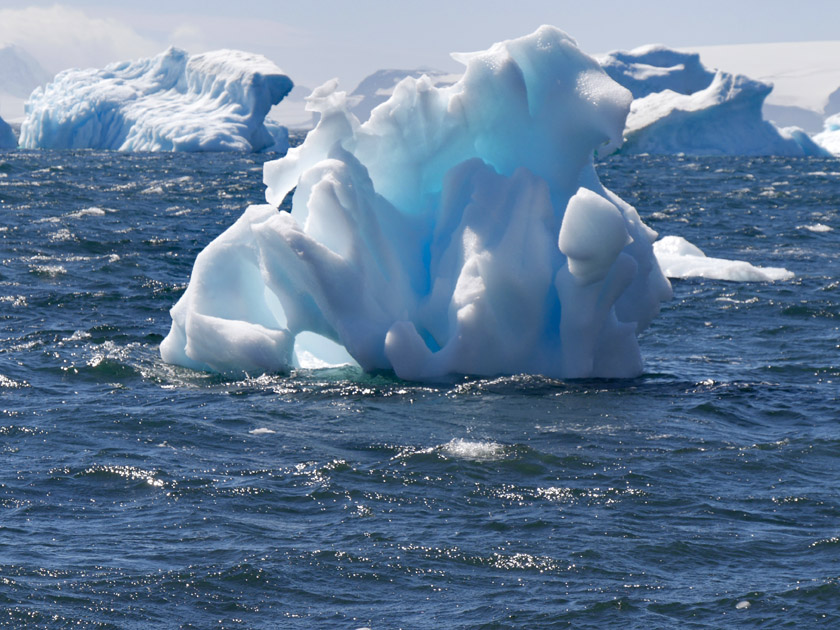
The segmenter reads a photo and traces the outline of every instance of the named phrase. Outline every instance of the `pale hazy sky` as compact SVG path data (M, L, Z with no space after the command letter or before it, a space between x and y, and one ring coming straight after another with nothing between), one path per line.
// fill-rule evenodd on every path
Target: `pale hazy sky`
M139 0L131 3L114 0L17 1L0 0L0 44L15 43L27 49L52 73L69 66L100 67L109 62L156 54L172 43L194 53L219 48L237 48L266 55L287 72L296 83L312 87L337 76L345 88L352 89L361 78L380 68L412 68L424 65L448 70L458 67L448 58L448 52L484 49L494 42L527 34L543 23L552 24L571 34L585 51L595 53L653 43L684 47L742 43L837 40L840 21L840 0L701 0L693 3L679 0L426 0L419 2L392 0L295 0Z

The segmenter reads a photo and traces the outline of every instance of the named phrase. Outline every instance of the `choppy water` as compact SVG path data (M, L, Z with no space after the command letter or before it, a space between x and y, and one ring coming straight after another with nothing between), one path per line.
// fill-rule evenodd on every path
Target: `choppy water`
M195 254L262 194L260 156L15 152L0 156L0 626L118 628L543 628L840 627L840 414L838 410L840 335L840 163L833 160L615 158L600 165L601 177L661 233L682 235L712 255L789 268L797 279L777 284L675 281L675 296L642 339L647 373L631 381L557 382L529 375L425 387L342 368L234 381L164 365L156 348L169 327L168 311L185 287Z

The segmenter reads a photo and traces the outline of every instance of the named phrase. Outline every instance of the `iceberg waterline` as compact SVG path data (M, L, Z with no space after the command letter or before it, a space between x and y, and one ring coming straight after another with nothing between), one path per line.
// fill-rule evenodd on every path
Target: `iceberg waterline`
M172 328L160 348L164 360L196 369L253 373L284 370L296 364L295 353L319 354L316 345L295 344L303 332L342 347L365 370L390 369L404 379L427 380L458 374L538 373L560 377L624 377L639 374L642 364L636 334L646 327L672 292L653 255L654 232L643 225L635 209L601 186L592 162L595 148L619 143L632 97L558 28L542 27L529 36L499 43L484 52L454 55L467 67L462 79L448 87L435 87L428 78L405 78L363 124L349 111L346 95L330 83L313 92L308 106L320 114L319 124L299 147L264 167L267 205L252 206L197 257L188 289L171 311ZM291 214L276 209L294 188Z
M224 150L257 151L274 148L283 151L288 147L285 127L264 125L265 116L292 88L292 81L272 62L262 56L233 50L221 50L191 56L175 47L155 57L113 64L103 69L67 70L56 76L51 83L34 91L26 104L26 118L21 127L20 146L24 148L74 149L79 148L114 149L128 151L219 151Z

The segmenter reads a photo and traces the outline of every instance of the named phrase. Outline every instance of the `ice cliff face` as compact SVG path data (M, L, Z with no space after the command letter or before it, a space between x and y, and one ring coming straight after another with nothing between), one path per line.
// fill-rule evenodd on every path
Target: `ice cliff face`
M132 151L258 151L272 148L277 140L263 124L267 112L291 90L292 82L278 67L264 57L238 51L224 50L191 56L182 50L171 48L157 57L109 65L105 69L69 70L60 73L48 86L35 90L26 105L27 116L22 126L20 143L23 148L90 148Z
M236 223L197 256L188 289L171 311L173 326L160 348L164 360L196 369L251 374L289 369L313 357L331 362L341 353L367 370L391 370L404 379L433 380L456 374L494 375L527 372L559 377L636 376L643 367L636 335L647 326L671 291L653 256L654 233L643 224L635 210L601 185L593 166L594 149L620 142L631 97L567 36L553 27L542 27L530 36L498 43L485 52L456 56L467 68L462 78L450 87L435 87L429 78L404 78L365 123L350 112L346 96L333 82L314 91L309 106L321 115L318 126L284 158L264 165L267 205L250 206ZM288 194L293 194L291 214L276 209Z
M628 52L614 52L601 58L600 62L610 76L633 92L634 98L624 135L623 153L681 153L697 155L776 155L793 156L826 154L803 132L795 128L779 129L763 119L762 106L773 86L739 75L706 69L700 62L699 55L683 53L658 46L647 46Z
M10 125L0 118L0 149L13 149L17 147L17 140Z

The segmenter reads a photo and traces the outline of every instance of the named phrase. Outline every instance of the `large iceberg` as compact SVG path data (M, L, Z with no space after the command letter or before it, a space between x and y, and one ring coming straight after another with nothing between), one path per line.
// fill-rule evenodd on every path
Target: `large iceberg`
M0 118L0 149L13 149L17 147L17 140L13 131L10 125Z
M181 49L171 48L155 57L109 65L105 69L67 70L59 74L46 87L35 89L26 105L27 115L21 129L20 147L66 149L91 148L130 151L256 151L285 148L286 130L276 125L273 134L264 124L265 115L292 89L292 81L273 63L264 57L239 51L223 50L191 56Z
M228 373L284 371L328 347L345 352L365 370L391 370L406 380L434 380L457 374L539 373L554 377L626 377L640 374L642 362L636 335L646 327L672 292L652 253L656 234L642 223L635 209L602 186L593 164L594 149L619 142L632 96L561 31L545 25L529 36L500 43L483 52L453 55L467 67L461 80L449 87L435 87L429 77L405 78L363 124L350 112L346 95L332 82L314 91L308 105L321 116L317 127L283 158L264 165L267 205L254 205L198 255L187 290L171 311L172 328L160 347L163 360L192 368ZM292 193L291 213L276 209Z
M601 57L600 61L608 74L631 91L634 97L624 134L625 140L621 153L716 155L781 155L785 156L826 155L825 151L810 139L807 134L796 128L779 129L763 118L762 107L773 86L739 75L705 69L698 55L676 51L660 46L645 46L629 52L619 51Z

